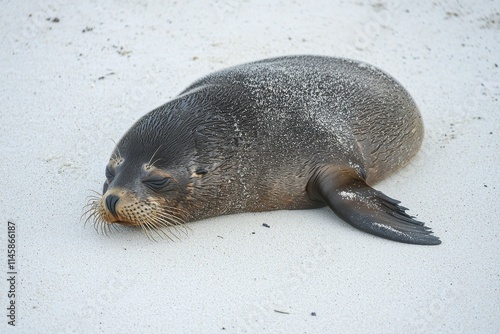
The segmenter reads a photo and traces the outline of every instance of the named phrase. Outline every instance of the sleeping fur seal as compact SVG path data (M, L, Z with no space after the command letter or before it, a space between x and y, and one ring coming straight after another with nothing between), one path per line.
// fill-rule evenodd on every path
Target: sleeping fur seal
M117 144L107 166L103 194L89 202L88 218L97 226L105 230L117 224L140 226L149 237L156 235L170 237L169 229L191 221L221 215L252 211L317 208L326 204L343 220L363 231L400 242L428 245L440 244L440 240L421 222L413 219L399 203L371 186L407 164L420 148L423 137L423 124L416 104L404 88L390 76L373 66L353 60L319 56L288 56L249 63L218 71L195 82L171 101L145 115L134 124Z

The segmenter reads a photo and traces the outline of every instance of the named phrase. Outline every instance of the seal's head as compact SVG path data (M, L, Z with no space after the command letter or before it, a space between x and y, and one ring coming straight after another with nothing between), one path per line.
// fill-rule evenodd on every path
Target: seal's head
M191 218L187 206L191 198L196 181L202 178L208 171L196 165L194 142L185 127L192 122L187 119L168 122L164 121L169 114L165 108L158 108L140 119L124 136L117 145L105 170L106 178L101 196L92 196L88 202L87 220L93 220L96 229L106 233L118 224L129 226L139 226L149 238L177 236L175 232L180 225L185 230L184 223Z

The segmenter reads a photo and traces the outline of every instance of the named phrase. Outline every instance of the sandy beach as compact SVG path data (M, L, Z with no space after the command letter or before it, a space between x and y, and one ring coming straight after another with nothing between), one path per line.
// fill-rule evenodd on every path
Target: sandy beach
M47 1L4 1L0 15L0 172L0 299L2 333L500 333L500 175L500 5L494 1L451 0L438 2L380 1L351 1L271 2L250 0L194 1ZM138 118L177 95L193 81L213 71L250 61L291 54L312 54L351 58L375 65L392 75L409 91L421 110L425 126L425 139L420 152L407 167L375 187L398 200L440 237L443 244L431 247L402 244L363 233L341 220L329 208L230 215L189 223L189 232L179 240L151 242L140 230L128 228L108 236L96 233L91 223L85 227L80 218L87 196L102 189L105 167L116 142Z

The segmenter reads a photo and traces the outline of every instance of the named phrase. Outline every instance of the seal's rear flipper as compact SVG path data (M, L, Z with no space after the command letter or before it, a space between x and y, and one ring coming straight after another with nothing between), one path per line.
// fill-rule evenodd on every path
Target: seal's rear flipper
M406 243L426 245L437 245L441 243L438 237L432 235L430 228L424 226L424 223L416 220L405 212L407 208L400 206L398 201L387 196L381 192L370 187L364 180L357 176L351 171L346 170L330 173L325 171L312 180L308 187L309 193L315 197L319 197L341 218L358 229L385 238Z

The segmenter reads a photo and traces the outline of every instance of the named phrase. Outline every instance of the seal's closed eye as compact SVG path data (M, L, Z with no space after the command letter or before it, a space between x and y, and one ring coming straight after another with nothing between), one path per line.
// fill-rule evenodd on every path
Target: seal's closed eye
M153 190L158 191L162 190L170 183L171 179L168 177L153 177L155 178L151 178L144 180L143 179L143 183Z
M114 173L110 167L109 164L107 167L106 165L105 175L108 181L111 181L114 177Z

